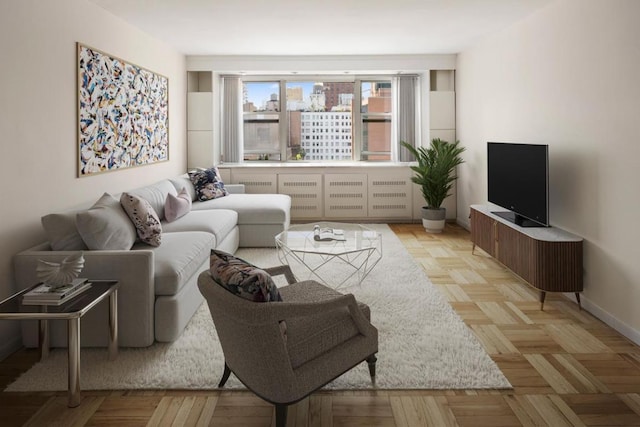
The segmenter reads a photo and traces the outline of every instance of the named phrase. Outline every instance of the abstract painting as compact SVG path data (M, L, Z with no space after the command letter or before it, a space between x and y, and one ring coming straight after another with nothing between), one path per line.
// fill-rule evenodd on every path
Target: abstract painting
M100 51L78 43L77 47L78 69L78 102L79 176L85 176L101 172L110 171L160 162L168 160L168 78Z

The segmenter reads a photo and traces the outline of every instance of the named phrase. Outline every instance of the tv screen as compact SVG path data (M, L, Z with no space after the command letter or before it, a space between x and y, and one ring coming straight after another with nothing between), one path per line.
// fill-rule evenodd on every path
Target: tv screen
M495 212L496 214L524 227L549 226L548 209L548 145L488 142L488 201L511 212Z

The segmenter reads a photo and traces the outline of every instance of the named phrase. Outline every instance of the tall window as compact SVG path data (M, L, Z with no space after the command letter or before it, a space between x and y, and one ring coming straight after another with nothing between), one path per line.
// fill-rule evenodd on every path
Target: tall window
M277 80L269 82L243 82L243 114L244 160L281 160L280 139L280 84Z
M322 77L286 79L275 79L265 76L243 77L242 89L243 121L243 160L298 161L349 161L353 160L388 161L392 160L392 110L391 77L359 79L356 75L349 81L326 76Z

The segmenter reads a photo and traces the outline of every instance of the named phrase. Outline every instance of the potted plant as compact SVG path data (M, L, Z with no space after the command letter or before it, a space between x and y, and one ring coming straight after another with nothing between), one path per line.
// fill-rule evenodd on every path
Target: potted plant
M465 147L459 146L459 140L452 144L435 137L428 148L422 147L415 148L404 141L400 142L417 160L417 166L409 166L415 174L411 179L420 186L422 194L427 204L422 209L422 221L426 231L439 234L444 228L446 215L446 209L441 206L445 198L449 196L457 177L455 173L456 166L464 162L460 154L465 151Z

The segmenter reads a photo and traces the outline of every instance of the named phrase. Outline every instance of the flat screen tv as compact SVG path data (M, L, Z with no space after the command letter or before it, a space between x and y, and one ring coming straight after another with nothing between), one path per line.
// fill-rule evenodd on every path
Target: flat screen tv
M549 227L548 180L548 145L512 143L488 142L488 201L503 208L508 209L508 212L499 211L494 213L522 227Z

